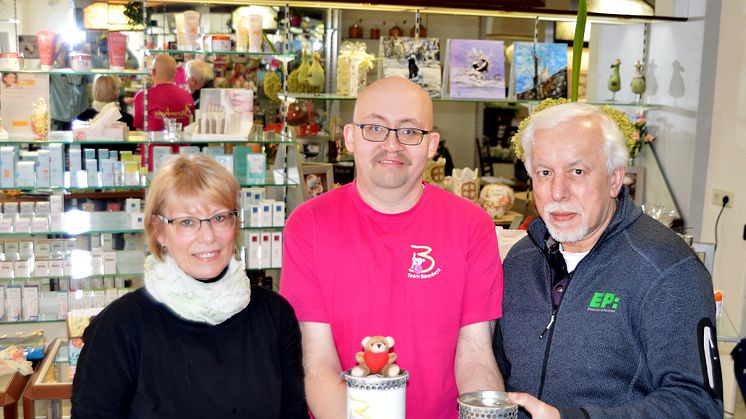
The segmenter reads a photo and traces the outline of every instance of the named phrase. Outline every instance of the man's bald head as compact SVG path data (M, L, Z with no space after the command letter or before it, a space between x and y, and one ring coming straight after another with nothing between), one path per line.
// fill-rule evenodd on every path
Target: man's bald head
M153 67L153 75L155 84L173 83L175 78L177 65L175 59L171 56L167 54L161 54L156 56Z
M433 108L432 101L427 92L418 85L405 78L397 76L391 76L377 81L371 84L361 91L357 99L354 114L354 121L360 121L367 113L372 110L369 105L373 102L379 102L383 97L385 101L405 102L410 106L419 108L418 114L422 119L423 126L421 128L429 130L433 128Z

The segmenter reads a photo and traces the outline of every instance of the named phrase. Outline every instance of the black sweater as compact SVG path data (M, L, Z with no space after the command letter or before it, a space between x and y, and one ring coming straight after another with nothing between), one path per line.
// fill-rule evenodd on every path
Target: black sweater
M184 320L156 301L143 289L126 295L111 304L94 319L84 333L85 346L80 356L73 383L72 418L228 418L308 418L304 394L301 339L298 323L292 308L280 295L262 288L252 287L251 300L247 308L221 324L214 326Z

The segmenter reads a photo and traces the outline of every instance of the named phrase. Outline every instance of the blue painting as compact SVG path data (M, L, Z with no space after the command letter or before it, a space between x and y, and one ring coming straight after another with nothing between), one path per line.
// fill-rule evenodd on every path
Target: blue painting
M514 42L514 47L511 73L513 80L514 91L518 100L541 100L547 98L558 98L567 96L567 45L559 43Z
M450 39L448 46L448 69L450 88L450 96L460 98L505 99L505 70L504 45L503 41Z

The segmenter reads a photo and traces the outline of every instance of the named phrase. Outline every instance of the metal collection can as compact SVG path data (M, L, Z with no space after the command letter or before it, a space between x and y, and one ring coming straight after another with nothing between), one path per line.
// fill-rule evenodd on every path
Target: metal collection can
M510 401L506 392L496 391L475 391L460 395L458 399L459 415L459 419L516 419L518 414L518 406Z
M408 372L403 371L395 377L383 377L377 374L364 377L354 377L346 370L342 375L346 381L346 419L406 419L406 384L409 377Z

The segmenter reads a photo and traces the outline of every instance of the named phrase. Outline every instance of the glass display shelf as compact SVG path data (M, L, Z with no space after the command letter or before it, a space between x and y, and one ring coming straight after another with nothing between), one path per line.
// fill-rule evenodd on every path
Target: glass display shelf
M484 103L490 106L503 106L507 105L512 106L525 106L530 107L538 105L542 101L534 100L496 99L486 98L468 98L446 97L432 97L433 102L452 102L475 103ZM289 93L285 94L277 94L281 99L290 101L301 100L332 100L345 101L356 100L357 98L353 96L339 95L331 93ZM596 101L583 102L594 105L606 105L616 107L631 107L649 109L661 108L661 105L641 102Z
M82 191L96 190L109 191L134 190L141 190L146 186L134 185L100 186L89 186L85 185L77 186L70 186L70 184L66 182L66 186L62 187L54 187L42 186L6 187L0 188L0 191L32 191L36 192L43 191L63 191L68 190L77 192Z
M0 72L28 73L45 74L77 75L94 75L105 74L127 76L137 76L150 75L149 71L142 69L126 69L122 70L100 69L93 69L86 71L75 71L70 68L57 68L49 70L35 69L13 70L0 70Z
M241 230L252 231L282 231L284 228L284 226L269 226L265 227L249 226L241 226L240 228Z
M67 362L67 341L60 338L55 338L46 349L44 358L30 378L27 387L23 394L23 410L25 419L35 419L35 401L50 400L53 404L52 409L53 417L58 417L61 410L61 401L70 399L72 391L72 379L76 368Z
M218 136L199 136L195 138L191 133L182 133L177 141L166 139L163 132L151 132L131 131L127 139L123 141L104 138L89 137L83 141L74 139L72 131L52 131L47 140L35 138L27 135L11 135L6 138L0 138L0 145L40 145L49 144L78 145L87 145L130 144L134 146L142 144L149 144L153 143L194 144L222 143L231 144L277 144L292 143L293 139L271 131L265 131L262 139L252 138L241 138L237 136L222 135Z
M35 217L30 215L26 217L0 218L0 236L56 235L75 235L109 233L143 233L143 228L136 228L132 226L132 213L120 211L112 212L99 211L95 212L89 212L77 210L72 210L64 213L62 217L62 229L53 229L49 227L54 223L47 217ZM40 226L39 219L48 221L46 229L34 228ZM27 218L20 223L18 223L20 218Z
M46 319L44 320L32 320L10 321L0 321L0 325L8 325L29 324L40 324L61 323L66 321L63 319Z
M26 283L51 279L62 279L83 280L105 278L126 278L138 276L142 276L145 257L144 250L122 250L114 251L116 255L116 272L106 274L99 272L94 273L92 266L92 252L83 250L72 250L69 255L69 266L70 272L64 275L29 276L1 277L0 282L14 281L18 283L22 282ZM57 259L49 259L52 261L64 262L68 264L63 255Z
M291 53L258 52L234 51L225 51L219 52L213 51L191 50L154 49L151 49L146 52L153 54L165 53L166 54L193 54L216 55L238 55L254 57L269 57L281 59L282 58L288 58L292 59L297 58L297 54Z
M299 185L299 181L296 177L295 179L285 174L283 170L277 168L276 170L267 172L265 176L265 181L261 182L258 182L248 179L248 174L238 174L234 173L234 175L238 181L241 187L266 187L270 186L283 187L283 186L292 187Z

